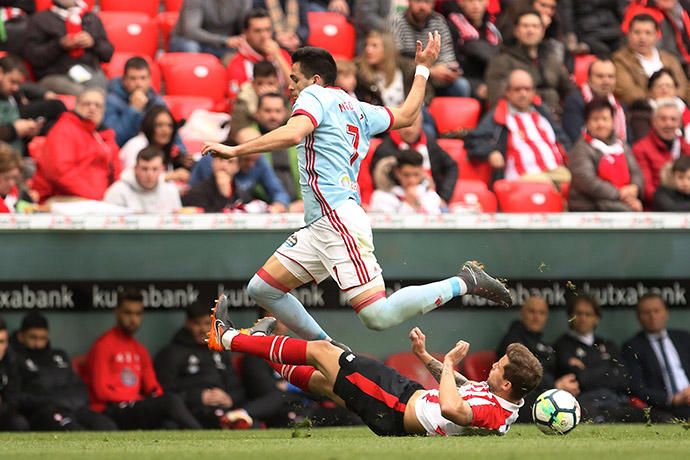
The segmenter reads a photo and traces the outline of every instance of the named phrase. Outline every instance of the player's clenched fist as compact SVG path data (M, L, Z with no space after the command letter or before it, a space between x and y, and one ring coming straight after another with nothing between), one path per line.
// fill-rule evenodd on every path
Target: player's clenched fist
M426 337L418 327L414 327L410 332L409 336L412 346L412 352L417 355L421 355L426 353L426 349L425 344Z
M461 340L456 343L455 347L446 354L445 359L448 360L452 360L453 363L457 363L463 359L467 354L471 345L467 342Z

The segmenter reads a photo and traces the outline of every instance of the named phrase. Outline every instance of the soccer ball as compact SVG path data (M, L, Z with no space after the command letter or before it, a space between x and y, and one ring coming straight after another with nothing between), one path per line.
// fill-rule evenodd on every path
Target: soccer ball
M563 435L568 433L576 427L580 420L580 405L574 396L567 391L555 389L551 389L542 393L536 400L532 408L533 419L538 428L546 434L559 434Z

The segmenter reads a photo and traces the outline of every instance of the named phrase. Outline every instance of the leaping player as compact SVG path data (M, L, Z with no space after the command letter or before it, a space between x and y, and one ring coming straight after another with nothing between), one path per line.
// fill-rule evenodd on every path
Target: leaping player
M437 59L440 49L440 35L435 31L424 50L418 40L415 60L417 65L413 85L401 108L378 107L359 101L333 85L337 74L335 59L324 49L312 47L299 48L292 56L293 65L289 88L294 100L292 116L285 125L249 142L233 147L215 143L206 143L202 153L225 159L230 159L248 154L279 150L298 144L298 159L306 225L286 240L248 283L248 293L260 306L269 311L305 340L331 339L290 291L312 281L318 283L329 277L334 279L363 323L370 329L383 330L399 324L415 315L432 311L455 297L470 293L507 307L513 304L509 292L499 281L489 276L476 263L466 262L456 276L426 285L406 287L387 297L381 268L376 260L370 223L360 204L357 181L361 161L368 152L370 138L385 131L410 126L420 113L430 68ZM227 302L222 296L218 302Z
M214 320L209 332L208 345L212 350L221 351L228 350L252 354L268 360L272 367L291 383L307 392L327 397L358 415L372 431L381 436L396 436L421 434L434 435L506 434L511 425L518 417L518 411L524 403L523 397L535 388L541 381L543 370L539 361L523 344L515 343L508 346L506 354L493 364L486 382L472 382L453 370L455 365L463 359L469 350L469 343L460 340L445 356L443 363L436 360L426 351L424 334L417 327L409 333L413 351L440 383L439 390L426 390L418 383L410 380L378 361L343 350L325 340L310 341L270 335L276 322L275 318L264 318L249 330L235 330L229 318L227 304L218 303L213 311Z

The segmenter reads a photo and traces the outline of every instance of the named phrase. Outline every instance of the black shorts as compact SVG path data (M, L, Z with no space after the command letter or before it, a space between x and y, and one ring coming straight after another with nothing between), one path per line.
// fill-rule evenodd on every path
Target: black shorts
M404 414L407 402L415 391L424 389L422 385L403 376L393 369L378 361L344 351L339 358L340 369L333 388L335 394L343 399L348 409L357 414L374 433L381 436L402 436L407 434L404 429Z

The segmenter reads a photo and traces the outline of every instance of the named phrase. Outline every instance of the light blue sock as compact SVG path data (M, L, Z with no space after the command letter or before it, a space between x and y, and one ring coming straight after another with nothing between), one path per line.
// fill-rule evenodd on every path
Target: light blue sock
M247 289L249 295L259 305L274 315L277 319L281 321L291 330L306 340L330 340L330 338L314 319L306 310L296 297L273 287L255 274L248 284Z
M467 293L467 287L464 281L457 277L453 277L445 280L420 286L410 286L399 290L387 298L383 298L365 307L358 313L359 317L368 328L376 330L383 330L397 325L421 313L427 313L444 304L453 298Z

